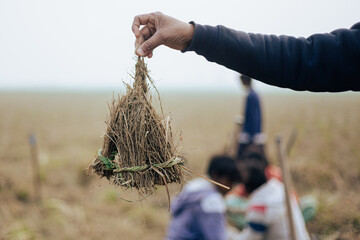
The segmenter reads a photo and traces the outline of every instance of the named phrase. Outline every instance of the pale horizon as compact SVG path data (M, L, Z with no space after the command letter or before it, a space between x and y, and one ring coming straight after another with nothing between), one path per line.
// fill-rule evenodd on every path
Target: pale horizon
M56 1L52 0L35 0L31 1L19 0L17 1L0 1L0 91L31 90L41 89L86 90L118 89L123 87L122 81L128 82L130 78L128 74L132 71L135 62L134 49L134 37L131 31L131 23L135 15L155 11L160 11L184 21L194 21L201 24L216 25L220 24L242 31L268 34L300 36L307 37L315 33L329 32L338 28L349 28L359 20L360 1L351 0L345 1L312 1L308 0L292 2L284 0L264 1L228 1L221 6L218 1L183 1L179 4L168 1L146 1L128 2L91 0L87 1L73 0ZM153 59L146 59L149 68L159 90L191 89L195 91L207 89L232 91L240 88L238 81L238 73L216 64L208 62L202 57L192 53L182 53L162 46L155 50ZM257 82L254 87L261 92L273 92L292 91L273 87Z

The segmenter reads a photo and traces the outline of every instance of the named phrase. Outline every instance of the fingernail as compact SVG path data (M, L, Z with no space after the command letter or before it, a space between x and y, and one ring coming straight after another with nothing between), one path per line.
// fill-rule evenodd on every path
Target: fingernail
M140 48L137 50L137 54L141 56L144 56L145 55L143 50Z

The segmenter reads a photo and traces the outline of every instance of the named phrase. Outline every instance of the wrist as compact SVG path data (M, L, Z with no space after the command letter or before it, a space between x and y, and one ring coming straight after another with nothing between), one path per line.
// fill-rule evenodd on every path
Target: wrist
M191 23L187 23L186 26L184 33L184 44L181 50L184 51L190 44L192 40L194 33L195 26L194 26L193 22L189 22Z

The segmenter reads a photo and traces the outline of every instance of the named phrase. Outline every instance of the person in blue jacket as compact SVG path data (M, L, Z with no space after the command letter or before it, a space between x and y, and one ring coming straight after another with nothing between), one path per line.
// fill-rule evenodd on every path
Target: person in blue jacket
M169 225L167 233L166 240L226 240L227 238L225 213L226 207L225 201L223 197L228 191L202 178L196 178L188 183L173 202L171 206L171 210L172 218ZM214 156L211 160L208 166L207 174L211 179L229 187L240 180L240 175L236 167L236 163L233 159L226 156Z
M240 79L247 92L244 111L244 120L243 124L242 129L238 136L238 140L237 159L241 159L248 151L255 151L259 153L264 154L264 149L265 137L262 131L262 113L261 108L260 99L258 95L254 90L252 86L252 79L245 75L240 75Z
M132 26L136 39L135 43L136 55L152 57L154 48L160 45L165 45L171 48L185 52L194 51L198 54L204 56L208 61L215 62L233 70L271 85L298 90L305 90L317 92L335 92L351 90L360 91L360 21L348 29L339 29L329 33L315 34L307 38L297 38L290 36L281 36L247 33L227 28L223 26L212 26L202 25L192 22L186 23L161 13L157 12L135 16Z

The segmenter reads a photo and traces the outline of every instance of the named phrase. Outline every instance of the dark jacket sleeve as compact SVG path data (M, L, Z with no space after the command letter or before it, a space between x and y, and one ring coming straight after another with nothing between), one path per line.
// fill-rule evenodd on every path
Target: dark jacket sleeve
M271 85L298 90L306 90L319 92L324 91L336 92L349 90L360 91L360 23L358 23L350 29L339 29L327 34L317 34L313 35L308 38L297 38L289 36L281 36L247 33L230 29L223 26L218 26L214 27L205 25L194 24L195 30L191 45L184 51L194 51L198 54L204 56L208 61L215 62L226 67Z

